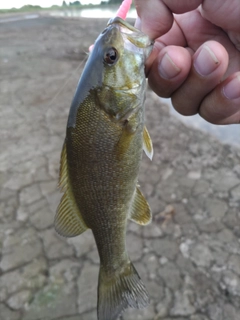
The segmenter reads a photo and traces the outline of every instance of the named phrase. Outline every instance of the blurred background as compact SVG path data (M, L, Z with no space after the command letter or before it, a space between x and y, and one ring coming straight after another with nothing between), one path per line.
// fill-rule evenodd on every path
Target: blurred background
M67 2L33 1L29 5L22 1L0 1L0 313L0 320L96 320L97 287L99 260L92 234L88 231L76 238L66 239L57 235L53 227L53 220L61 195L57 187L60 154L64 138L69 108L80 76L88 55L88 48L105 27L108 19L114 16L120 1L103 1L90 4L84 1ZM147 92L146 109L146 125L153 140L154 154L152 162L143 155L139 179L141 189L148 200L153 212L153 223L143 228L129 221L127 240L129 255L147 287L151 298L150 305L144 310L126 310L121 320L240 320L240 129L240 125L216 126L207 123L198 116L182 117L175 112L169 100L158 98L149 88ZM133 25L136 13L133 6L128 18Z

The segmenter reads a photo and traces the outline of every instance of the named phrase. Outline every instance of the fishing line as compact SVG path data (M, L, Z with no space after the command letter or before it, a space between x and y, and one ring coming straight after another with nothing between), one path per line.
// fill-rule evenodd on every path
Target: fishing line
M80 67L85 63L88 57L88 54L86 54L86 56L79 64L76 69L72 71L72 72L67 78L65 81L60 87L54 96L49 103L48 108L48 110L52 108L51 107L56 98L58 97L60 93L62 93L67 85L73 77L74 74L79 71Z

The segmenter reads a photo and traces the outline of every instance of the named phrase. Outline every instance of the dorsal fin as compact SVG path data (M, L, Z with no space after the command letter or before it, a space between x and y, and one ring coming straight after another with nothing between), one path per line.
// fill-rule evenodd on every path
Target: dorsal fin
M144 127L143 134L143 150L144 150L146 155L148 156L151 161L153 157L153 147L151 138L147 129L145 125Z
M150 208L148 203L139 189L136 186L136 191L133 198L130 214L129 219L141 225L146 225L150 223L152 219L151 209Z
M82 233L88 229L84 222L80 212L78 208L71 190L71 186L69 184L68 175L67 162L66 143L64 143L61 155L60 174L59 181L59 185L64 192L56 213L54 221L56 231L61 235L67 237L73 237L78 235Z

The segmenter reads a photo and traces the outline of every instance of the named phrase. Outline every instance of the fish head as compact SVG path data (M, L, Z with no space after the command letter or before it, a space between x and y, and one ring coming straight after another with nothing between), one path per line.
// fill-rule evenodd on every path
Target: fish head
M152 51L153 43L148 36L125 21L117 17L108 22L107 26L99 36L96 41L90 57L90 61L95 62L95 72L94 77L98 84L96 92L99 107L116 120L124 120L128 119L128 115L142 107L144 103L146 83L145 70L145 62Z
M76 121L76 116L79 108L84 101L90 97L99 108L103 110L114 120L127 118L127 116L132 109L137 109L144 104L146 84L145 69L145 62L152 50L153 44L149 37L125 21L117 17L108 22L107 26L95 41L94 46L90 54L79 82L71 107L68 123L68 127L75 127Z
M96 56L96 60L101 61L103 66L102 73L102 85L121 90L126 90L135 88L140 86L145 77L144 72L144 65L153 47L153 43L148 36L125 21L118 17L116 17L108 22L107 26L99 36L95 44L95 49L92 54Z

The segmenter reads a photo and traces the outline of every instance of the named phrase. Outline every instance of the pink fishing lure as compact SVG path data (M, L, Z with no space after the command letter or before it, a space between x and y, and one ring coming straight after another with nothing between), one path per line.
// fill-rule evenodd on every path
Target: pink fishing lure
M126 19L127 13L128 13L132 3L132 0L123 0L123 1L118 10L116 14L116 17L119 17L124 20ZM92 43L89 48L89 52L91 52L94 46Z
M123 19L124 20L125 20L128 12L131 6L132 2L132 0L123 0L123 1L118 10L116 14L116 17L119 17Z

